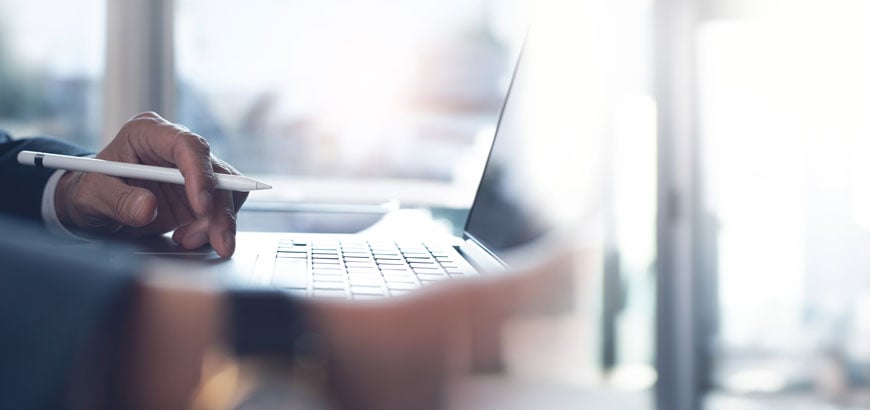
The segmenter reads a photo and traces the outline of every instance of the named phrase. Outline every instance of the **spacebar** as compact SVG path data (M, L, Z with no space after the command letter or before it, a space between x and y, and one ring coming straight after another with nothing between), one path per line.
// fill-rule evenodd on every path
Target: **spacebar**
M307 260L303 259L292 259L280 258L276 260L273 270L272 281L273 286L282 288L303 289L307 289Z

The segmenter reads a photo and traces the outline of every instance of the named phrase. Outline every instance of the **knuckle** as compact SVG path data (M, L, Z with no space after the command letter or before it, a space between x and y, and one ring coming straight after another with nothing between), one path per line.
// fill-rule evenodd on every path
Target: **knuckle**
M160 115L153 111L146 111L136 115L133 119L136 120L141 119L145 119L154 120L161 119Z
M224 219L225 225L229 228L234 231L236 230L237 222L237 216L236 212L232 209L225 208L221 210L219 214L220 218Z
M95 184L99 184L98 177L99 179L99 175L94 173L87 172L80 175L79 185L85 187L90 186Z
M233 174L231 167L230 167L225 164L221 162L212 162L212 166L214 171L219 173L228 174Z
M216 176L211 173L209 173L205 170L203 170L203 176L201 180L205 188L210 191L215 189L217 185L217 180Z
M189 131L182 131L179 136L189 147L193 149L197 152L207 154L210 152L210 146L207 140L203 137L199 135Z
M148 132L149 128L159 125L159 121L157 118L145 117L138 117L137 117L127 122L124 126L124 128L131 129L137 133L143 136L148 136L151 134Z
M228 208L224 208L221 212L224 217L233 224L237 223L236 222L237 215L235 211L235 210Z

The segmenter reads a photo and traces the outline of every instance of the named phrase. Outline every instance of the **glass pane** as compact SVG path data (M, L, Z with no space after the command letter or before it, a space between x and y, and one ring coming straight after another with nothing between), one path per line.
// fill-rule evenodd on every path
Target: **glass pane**
M101 92L105 45L105 3L101 0L85 0L73 2L58 0L40 0L26 1L0 0L0 128L18 136L49 135L66 138L85 145L93 145L100 142Z
M517 1L462 0L442 1L425 0L403 1L388 0L327 2L308 0L285 1L253 0L241 7L235 1L178 0L177 5L176 39L179 86L178 119L209 138L220 155L247 173L268 173L300 176L368 178L409 178L452 183L461 168L480 162L480 150L469 150L476 145L486 147L500 110L525 28Z
M870 404L870 339L868 302L870 298L870 236L868 230L870 171L866 166L870 152L870 124L866 121L870 106L870 60L864 44L870 33L866 22L870 15L870 6L862 2L806 2L769 4L759 10L746 6L730 19L707 22L699 31L702 126L707 182L707 202L718 219L718 268L720 327L715 339L714 391L709 402L711 409L800 408L806 409L865 408Z

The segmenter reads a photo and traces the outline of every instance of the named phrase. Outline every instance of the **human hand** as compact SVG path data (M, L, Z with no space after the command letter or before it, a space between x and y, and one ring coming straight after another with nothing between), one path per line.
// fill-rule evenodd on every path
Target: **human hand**
M173 240L187 249L193 249L210 243L221 257L230 257L235 250L236 216L248 193L216 190L215 173L240 174L234 168L212 155L207 141L184 127L170 122L154 113L146 112L136 116L124 124L113 140L96 155L99 159L177 168L185 178L185 186L147 181L119 178L95 173L67 172L59 181L55 196L55 205L60 221L66 226L89 232L135 237L161 234L174 230Z
M506 321L517 313L534 310L541 304L546 304L552 293L573 276L575 255L567 253L525 268L521 271L484 279L458 280L406 296L379 302L353 303L313 301L308 309L310 320L319 338L318 349L326 375L323 389L339 408L370 409L437 409L446 406L446 389L452 377L466 373L475 368L490 368L501 359L501 331Z

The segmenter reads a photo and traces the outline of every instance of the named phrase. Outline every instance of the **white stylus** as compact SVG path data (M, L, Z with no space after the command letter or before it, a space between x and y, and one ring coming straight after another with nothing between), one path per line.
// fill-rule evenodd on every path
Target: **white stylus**
M118 177L153 181L184 185L184 178L178 169L103 160L91 158L71 156L31 151L21 151L17 156L18 162L25 165L56 169L98 173ZM247 191L271 189L271 185L243 176L216 173L216 189L235 191Z

